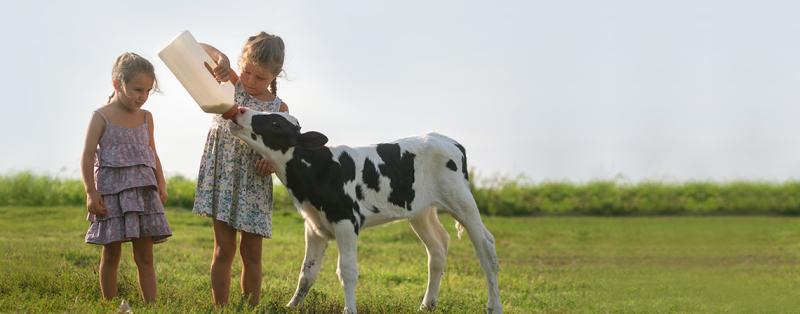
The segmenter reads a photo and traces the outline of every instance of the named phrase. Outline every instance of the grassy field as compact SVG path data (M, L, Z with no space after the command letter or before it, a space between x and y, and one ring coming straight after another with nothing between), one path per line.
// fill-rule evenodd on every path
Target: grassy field
M504 308L508 313L565 312L792 312L800 308L800 219L788 217L660 217L596 218L574 217L533 218L506 218L488 217L484 220L496 238L501 270L500 282ZM82 243L85 230L84 209L76 207L0 207L0 312L41 312L112 313L121 301L101 301L96 275L100 248ZM125 244L120 279L120 297L129 300L136 313L165 312L211 312L208 272L213 237L210 221L183 210L169 209L167 213L175 235L155 250L158 276L159 302L145 307L137 295L135 269L129 244ZM364 313L415 313L424 292L426 280L426 251L405 222L370 229L362 233L359 250L358 310ZM264 282L262 303L255 309L243 305L238 288L233 289L232 304L223 312L334 313L341 311L342 292L335 274L335 243L328 248L320 277L301 308L289 311L283 307L293 293L303 253L302 222L297 213L279 212L274 219L274 238L264 242ZM482 311L486 301L485 282L468 239L457 240L449 216L443 215L443 222L452 235L449 258L436 313L476 313Z

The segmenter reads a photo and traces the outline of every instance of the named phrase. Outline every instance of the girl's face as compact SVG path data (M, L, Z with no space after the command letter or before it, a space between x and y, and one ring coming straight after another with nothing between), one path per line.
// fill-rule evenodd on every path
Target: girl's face
M275 79L276 75L273 74L264 67L248 62L246 62L242 68L242 71L240 79L245 91L254 96L261 96L267 94L269 84Z
M130 110L141 108L147 100L152 90L154 83L154 78L146 73L139 73L134 76L134 78L122 86L121 81L114 81L114 86L121 104L126 108Z

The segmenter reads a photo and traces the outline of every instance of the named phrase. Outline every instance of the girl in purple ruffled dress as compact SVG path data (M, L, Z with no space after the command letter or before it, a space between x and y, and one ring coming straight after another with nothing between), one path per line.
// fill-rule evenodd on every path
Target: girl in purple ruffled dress
M156 85L156 81L153 66L148 60L134 53L125 53L118 57L112 70L112 79L114 90L106 105L94 111L88 129L81 162L82 175L87 196L88 219L91 223L84 241L103 246L99 269L99 281L103 298L111 299L117 296L117 279L122 242L132 242L134 259L137 266L139 287L143 300L148 303L155 301L157 292L153 253L153 244L163 242L172 234L165 216L163 205L167 198L166 185L160 161L156 152L153 137L154 124L151 113L141 108Z

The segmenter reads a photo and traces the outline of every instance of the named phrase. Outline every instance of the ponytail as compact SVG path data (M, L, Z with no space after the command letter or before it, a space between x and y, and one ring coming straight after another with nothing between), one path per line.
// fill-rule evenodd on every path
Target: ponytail
M277 76L270 84L270 92L275 96L277 96Z

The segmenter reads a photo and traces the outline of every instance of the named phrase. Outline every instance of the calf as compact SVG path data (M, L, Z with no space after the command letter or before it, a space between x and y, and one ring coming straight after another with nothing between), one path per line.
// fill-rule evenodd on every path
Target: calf
M326 147L327 137L319 132L300 133L298 121L288 113L264 113L242 108L231 124L231 132L275 165L275 173L287 188L296 207L305 220L305 254L296 291L287 306L293 307L301 303L316 279L328 240L335 239L339 250L337 273L345 291L345 313L356 313L355 289L358 275L356 246L358 234L362 229L405 218L426 247L428 255L428 283L421 309L432 309L436 306L439 288L445 265L449 236L437 218L437 207L448 212L455 218L459 237L466 228L486 277L488 288L487 312L502 313L497 277L498 267L493 236L482 223L478 208L469 188L465 149L459 143L445 136L434 133L366 147L350 147L346 146Z

